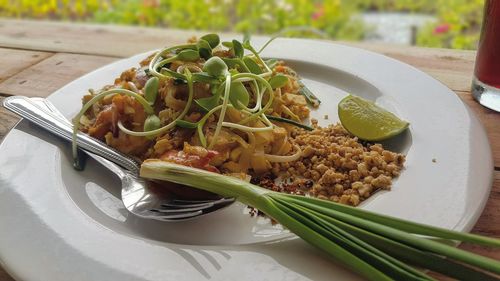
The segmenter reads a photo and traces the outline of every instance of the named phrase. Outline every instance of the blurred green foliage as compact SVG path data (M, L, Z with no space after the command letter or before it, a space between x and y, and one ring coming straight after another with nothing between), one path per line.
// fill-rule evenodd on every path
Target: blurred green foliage
M186 29L203 29L217 31L230 31L271 34L292 26L308 26L323 31L329 38L355 40L362 39L368 27L364 26L355 15L364 11L378 11L434 14L437 18L436 22L429 24L420 30L417 37L417 44L423 46L471 49L475 48L478 40L484 0L317 0L313 1L305 0L121 0L0 0L0 16L39 19L45 18L136 25L157 26ZM303 36L313 36L313 34L299 34Z
M93 17L93 14L100 10L107 10L120 2L117 0L0 0L0 16L9 17L28 18L43 19L47 18L54 19L83 19Z
M462 49L475 49L479 40L480 30L482 20L484 0L435 0L436 4L440 8L436 10L438 22L425 26L419 33L417 39L417 45L432 47L438 47Z
M339 0L319 2L304 0L278 0L274 1L264 0L203 0L179 0L139 1L130 0L124 1L113 9L106 11L97 12L94 19L99 22L162 26L186 29L205 29L217 31L228 31L232 30L242 32L271 34L292 26L307 26L316 28L323 31L331 38L349 39L361 39L363 35L363 26L356 19L350 18L356 6L344 4Z

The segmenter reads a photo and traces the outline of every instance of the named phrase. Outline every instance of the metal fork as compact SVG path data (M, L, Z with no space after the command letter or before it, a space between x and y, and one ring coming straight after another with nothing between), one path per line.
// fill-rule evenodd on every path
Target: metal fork
M139 177L139 163L134 159L108 146L102 142L87 135L79 132L76 137L79 148L83 149L88 155L113 172L119 177L122 183L121 198L128 211L142 218L166 221L180 221L202 216L222 208L234 202L234 198L225 198L209 200L184 200L166 197L154 192L147 186L147 182ZM46 130L71 142L73 130L73 126L57 109L54 105L44 98L29 98L21 96L13 96L5 99L3 103L4 107Z

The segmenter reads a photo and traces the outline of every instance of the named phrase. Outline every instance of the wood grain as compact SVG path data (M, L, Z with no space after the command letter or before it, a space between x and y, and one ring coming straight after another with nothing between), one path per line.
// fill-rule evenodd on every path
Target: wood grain
M425 72L446 85L451 89L455 91L470 91L476 51L458 50L449 51L449 49L429 48L413 47L383 44L371 44L356 42L341 42L341 43L379 53L401 61L411 65Z
M4 269L0 267L0 281L15 281Z
M0 82L5 80L10 77L16 74L26 68L36 64L54 54L46 52L31 51L17 50L2 48L0 48Z
M111 62L117 59L100 56L96 56L72 54L58 53L24 70L0 83L0 93L7 95L23 95L31 97L45 97L56 90L75 79L85 74Z
M83 24L21 20L12 20L0 20L0 45L5 47L32 50L98 55L118 57L127 57L132 55L150 50L156 49L166 44L177 44L186 42L186 39L194 35L198 35L207 32L166 29L164 28L151 28L93 24Z
M20 119L16 114L12 113L6 109L2 106L1 105L3 103L4 97L0 96L0 143L7 134L14 126ZM1 277L0 280L2 280Z
M83 54L87 54L118 57L128 57L138 53L156 49L162 46L182 43L192 36L206 33L197 31L108 25L63 23L31 21L21 20L17 21L9 20L0 20L0 46L14 48ZM469 90L475 53L474 51L451 51L444 49L409 47L385 44L370 44L354 42L336 42L373 51L398 59L425 71L446 84L453 90L465 91ZM231 33L224 33L225 36L231 36ZM52 35L57 33L57 39Z
M456 91L457 94L464 102L475 114L479 119L486 130L492 151L493 156L494 164L496 168L500 168L500 114L490 109L486 108L482 106L474 100L471 94L467 92Z

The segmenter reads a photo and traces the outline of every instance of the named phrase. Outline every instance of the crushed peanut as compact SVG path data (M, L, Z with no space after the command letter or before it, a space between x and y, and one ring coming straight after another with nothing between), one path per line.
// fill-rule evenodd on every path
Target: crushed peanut
M291 183L285 184L281 187L271 184L269 177L265 178L265 187L278 191L299 194L307 194L318 198L355 206L359 205L363 201L379 190L390 190L393 178L399 176L405 161L404 155L386 150L379 144L363 143L349 133L339 124L331 125L324 128L318 127L314 120L315 129L310 132L298 130L291 135L292 143L299 146L302 151L302 157L296 161L285 163L274 163L272 171L275 177L281 177L289 179L293 179Z

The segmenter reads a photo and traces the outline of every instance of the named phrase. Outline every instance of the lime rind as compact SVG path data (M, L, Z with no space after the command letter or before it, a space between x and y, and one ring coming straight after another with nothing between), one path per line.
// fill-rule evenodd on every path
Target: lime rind
M409 123L403 120L402 120L392 113L378 106L374 103L370 101L354 95L348 95L339 102L338 107L338 111L340 122L347 131L360 139L368 141L380 141L385 140L400 134L408 128Z

